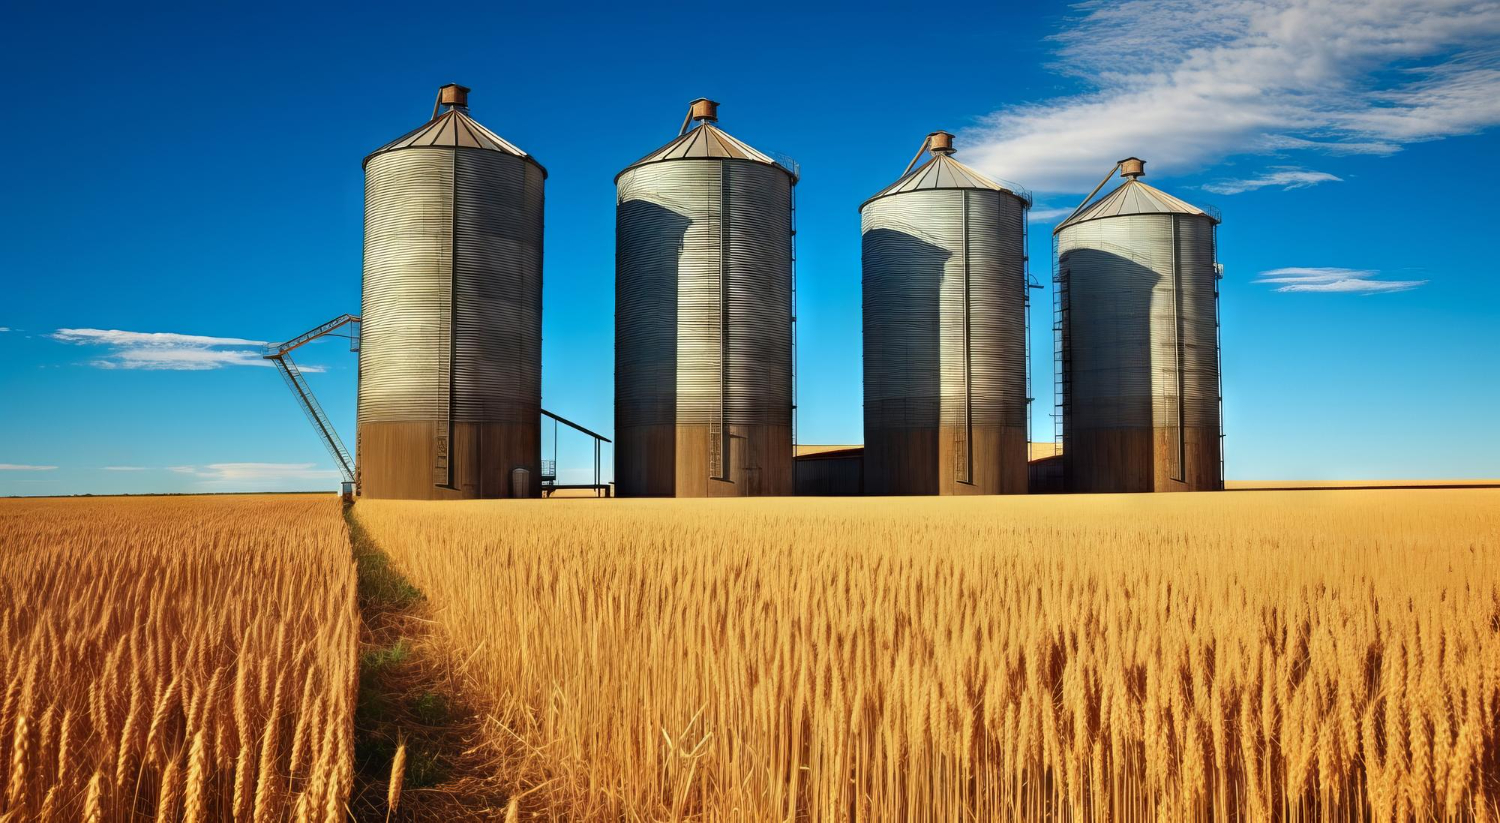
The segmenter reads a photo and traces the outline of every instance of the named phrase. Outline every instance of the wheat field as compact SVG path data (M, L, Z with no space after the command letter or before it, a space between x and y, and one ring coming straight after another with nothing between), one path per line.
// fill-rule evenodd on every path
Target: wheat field
M424 597L443 671L461 682L485 719L480 745L493 749L518 820L1080 820L1500 819L1500 490L1386 490L1118 497L680 501L569 500L420 503L363 500L352 511L358 523ZM1 501L0 514L0 820L335 820L350 817L360 611L348 531L331 496ZM354 817L380 819L381 809L355 808Z
M142 820L342 820L352 777L351 737L358 625L353 564L338 502L328 496L0 501L0 778L0 819L9 821Z
M1057 820L1500 819L1500 491L1446 490L1009 498L677 501L360 502L353 515L432 602L455 667L489 707L491 736L526 760L524 811L548 819L867 820Z

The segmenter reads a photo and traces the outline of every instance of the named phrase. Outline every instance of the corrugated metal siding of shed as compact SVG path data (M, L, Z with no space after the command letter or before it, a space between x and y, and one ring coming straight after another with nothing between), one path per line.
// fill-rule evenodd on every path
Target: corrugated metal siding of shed
M451 301L453 151L446 149L410 149L376 156L366 167L366 193L364 278L358 414L361 422L428 420L447 416L450 347L446 337Z
M456 171L454 276L457 293L454 332L455 369L453 420L461 422L537 423L541 393L541 360L543 176L539 168L518 157L497 152L458 150L454 159Z

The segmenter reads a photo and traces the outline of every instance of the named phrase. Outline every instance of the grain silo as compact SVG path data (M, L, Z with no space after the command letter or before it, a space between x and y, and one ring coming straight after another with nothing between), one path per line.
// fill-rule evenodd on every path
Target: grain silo
M1217 217L1142 182L1145 161L1130 157L1117 165L1126 181L1104 197L1083 206L1055 229L1055 329L1064 483L1068 490L1086 492L1130 492L1222 489L1218 313Z
M923 147L931 157L862 205L865 493L878 495L1024 493L1027 489L1026 215L1029 197L991 180L953 159L952 135L941 131L930 134Z
M535 496L538 491L544 169L531 156L469 117L467 88L449 84L441 88L432 120L365 158L366 206L357 450L361 495L382 498L454 498Z
M777 162L717 127L717 102L695 99L678 137L634 163L617 175L616 344L616 483L623 496L722 496L789 495L793 492L792 297L794 164Z

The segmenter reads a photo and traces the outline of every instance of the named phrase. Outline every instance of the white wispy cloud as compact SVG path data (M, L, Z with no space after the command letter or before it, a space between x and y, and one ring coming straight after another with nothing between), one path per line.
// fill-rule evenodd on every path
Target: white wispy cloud
M0 471L49 471L56 470L58 467L54 465L34 465L18 464L0 463Z
M129 466L106 466L101 469L107 471L121 471L125 472L136 471L144 471L149 470L149 467Z
M1082 93L1001 109L962 135L963 160L995 176L1010 177L1040 191L1087 191L1115 160L1136 152L1151 162L1148 171L1176 173L1198 170L1235 155L1301 152L1381 155L1398 151L1403 144L1475 132L1500 122L1500 5L1490 0L1096 0L1077 5L1078 14L1054 40L1058 47L1055 69L1082 82Z
M341 477L340 473L332 469L319 469L312 463L277 463L237 462L233 463L219 463L196 466L189 465L168 467L170 471L191 475L211 483L261 483L294 480L327 480Z
M1267 172L1253 178L1237 180L1228 180L1202 185L1203 189L1218 194L1231 195L1268 187L1278 187L1284 190L1303 188L1326 182L1340 182L1341 178L1329 173L1299 169L1281 169Z
M110 351L104 356L90 361L90 365L106 369L180 370L193 371L210 370L230 366L272 367L272 363L263 358L259 349L236 348L248 346L265 346L265 341L231 337L218 337L167 332L140 332L83 328L62 328L49 335L54 340L77 345L107 347ZM326 371L322 366L298 364L302 371L312 373Z
M0 333L8 332L12 330L8 327L0 327Z
M1275 291L1290 293L1301 292L1324 293L1390 293L1410 290L1426 284L1428 280L1379 280L1380 272L1376 270L1329 267L1288 267L1261 272L1255 282L1275 286Z
M1075 207L1034 207L1028 211L1028 220L1031 222L1048 222L1057 220L1068 216L1073 212Z
M239 345L262 346L267 342L241 338L194 335L164 332L139 332L93 329L59 329L53 333L52 338L65 342L85 344L89 343L119 346L195 346L206 347Z

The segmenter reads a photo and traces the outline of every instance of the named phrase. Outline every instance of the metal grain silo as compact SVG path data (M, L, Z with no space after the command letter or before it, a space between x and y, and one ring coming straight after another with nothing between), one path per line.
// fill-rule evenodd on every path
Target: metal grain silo
M469 117L466 87L443 86L432 120L365 158L366 206L358 422L358 471L362 495L389 498L451 498L535 496L540 458L541 286L544 170L532 157ZM524 469L531 482L512 482L515 469Z
M617 177L616 363L616 483L624 496L721 496L788 495L793 492L792 297L792 192L797 172L716 127L717 102L694 100L679 137L624 169Z
M935 131L924 144L931 158L861 205L862 225L865 466L865 492L878 495L1026 493L1027 487L1026 213L1030 199L953 160L952 134Z
M1055 322L1064 483L1073 492L1121 492L1214 490L1222 488L1218 314L1217 217L1142 182L1144 161L1130 157L1117 165L1126 181L1104 197L1083 206L1056 228Z

